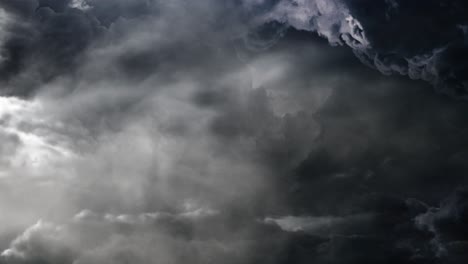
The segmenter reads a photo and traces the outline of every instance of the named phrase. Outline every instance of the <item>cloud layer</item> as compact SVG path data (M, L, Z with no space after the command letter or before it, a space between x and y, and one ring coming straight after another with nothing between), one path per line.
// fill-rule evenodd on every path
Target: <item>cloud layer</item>
M0 142L0 263L278 263L348 264L353 263L414 263L459 264L466 262L466 189L468 127L465 121L466 102L434 94L426 83L407 78L427 80L448 94L464 97L465 3L432 1L417 4L410 1L287 1L245 0L241 1L73 0L44 0L0 1Z

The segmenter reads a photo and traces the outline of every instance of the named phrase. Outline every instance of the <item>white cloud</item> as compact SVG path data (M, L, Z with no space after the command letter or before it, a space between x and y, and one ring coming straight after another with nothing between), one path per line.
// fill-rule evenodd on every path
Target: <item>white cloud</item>
M75 8L82 10L87 10L91 8L91 7L87 2L87 0L72 0L70 4L70 7Z
M8 163L0 168L0 172L4 177L17 175L20 170L24 176L45 176L53 171L60 170L60 164L73 158L76 155L67 146L68 141L61 132L65 124L59 121L49 120L49 117L39 101L35 100L31 101L24 100L12 97L0 97L0 129L2 133L6 133L15 137L19 140L16 150L8 155Z
M348 228L356 224L363 225L373 219L373 214L355 214L357 215L339 216L295 216L273 217L268 217L264 219L264 223L276 225L286 232L303 232L315 235L321 235L326 236L343 234L347 232L359 232L357 228Z

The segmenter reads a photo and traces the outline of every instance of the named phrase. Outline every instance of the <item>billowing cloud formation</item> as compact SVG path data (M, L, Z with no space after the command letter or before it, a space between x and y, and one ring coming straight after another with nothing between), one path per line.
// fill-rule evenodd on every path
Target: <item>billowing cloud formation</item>
M359 7L367 6L371 12L380 1L228 1L84 0L0 1L1 85L0 112L0 263L277 263L358 264L429 263L465 263L464 191L454 192L459 186L468 185L466 103L435 95L425 82L416 82L397 76L385 76L359 63L356 54L388 74L389 61L378 62L387 51L383 35L373 29L374 16ZM445 41L414 44L410 50L403 42L396 53L407 48L405 58L427 54L453 36L448 32ZM396 11L420 12L399 1L386 1L384 19L393 19ZM432 73L442 76L437 66Z
M6 86L18 94L24 93L28 94L43 82L48 81L63 73L74 69L80 62L81 54L107 31L112 30L113 24L123 20L163 15L169 10L185 8L201 14L195 22L202 28L209 23L216 23L214 30L224 30L226 38L246 38L255 27L263 27L264 23L277 22L302 30L316 32L327 39L333 45L348 45L363 63L376 68L385 75L396 74L408 75L411 79L420 79L430 82L439 90L448 94L464 97L466 92L466 69L464 65L466 54L466 42L468 22L466 19L467 7L464 1L453 1L449 3L438 0L425 1L423 5L419 2L392 0L366 1L336 0L290 1L245 0L238 2L210 1L194 4L187 1L177 1L170 4L154 0L121 1L65 0L30 0L26 1L1 1L3 30L1 78ZM178 33L185 32L178 24L185 19L178 19L173 25ZM277 34L281 34L282 29L273 29ZM188 18L179 12L174 19L178 16Z
M136 215L114 215L108 214L102 215L89 211L82 211L66 224L59 225L48 222L40 221L30 227L26 230L11 243L11 247L2 252L1 258L8 263L32 263L36 262L55 263L122 263L131 262L144 263L156 260L163 263L183 262L190 255L190 251L198 251L202 253L198 258L190 260L199 263L204 263L210 258L221 256L222 248L214 241L209 241L208 238L192 240L186 239L200 234L214 231L205 230L197 222L208 221L216 215L214 211L202 208L196 208L195 210L182 212L178 214L164 213L147 213Z
M466 28L468 7L465 1L446 1L434 0L426 1L384 0L372 1L334 0L292 1L269 1L276 3L263 15L265 21L276 21L287 24L297 29L316 32L327 39L333 45L344 44L350 47L362 62L377 69L384 74L399 74L406 75L413 79L421 79L432 83L439 91L453 95L465 97L467 88L467 71L465 63L467 55L467 32ZM260 1L263 6L266 1Z

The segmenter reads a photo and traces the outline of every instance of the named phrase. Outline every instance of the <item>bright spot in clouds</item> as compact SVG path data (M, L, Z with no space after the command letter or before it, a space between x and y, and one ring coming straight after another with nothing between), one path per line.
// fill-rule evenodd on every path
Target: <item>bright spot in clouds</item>
M57 135L63 124L55 121L44 118L44 109L38 100L28 101L12 97L0 97L0 134L17 139L14 146L10 149L8 155L7 166L3 166L0 173L3 177L16 174L15 172L22 171L22 177L26 174L33 176L44 176L53 171L59 169L59 164L74 156L73 152L57 139Z

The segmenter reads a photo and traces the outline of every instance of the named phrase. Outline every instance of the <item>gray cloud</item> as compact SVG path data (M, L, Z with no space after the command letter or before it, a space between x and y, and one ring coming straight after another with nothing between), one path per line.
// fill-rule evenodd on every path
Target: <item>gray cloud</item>
M444 263L463 263L464 238L448 238L455 233L440 223L456 221L455 211L463 212L463 198L451 199L438 210L434 207L458 186L467 184L465 103L434 95L424 82L411 81L397 76L385 76L363 66L352 51L364 58L387 54L373 28L374 17L364 12L357 1L240 1L231 3L220 1L25 1L1 1L2 81L4 85L0 102L0 210L7 213L0 221L1 263L186 263ZM446 41L416 45L403 55L409 58L432 53L431 47ZM406 6L399 1L385 1L383 18L391 19ZM384 59L371 63L386 73L402 70ZM448 250L445 256L439 254L438 243ZM310 31L327 38L334 47Z
M212 33L211 40L222 31L221 37L227 39L245 39L251 48L268 47L277 41L286 27L277 24L270 29L275 33L266 40L255 40L254 27L263 27L265 23L276 22L302 30L314 32L327 39L331 45L348 45L361 61L387 75L394 74L406 75L413 79L421 79L432 83L439 91L452 95L464 97L465 84L463 59L465 55L465 21L466 5L459 1L448 4L435 0L424 4L395 1L348 1L344 0L324 1L256 1L246 0L234 3L208 1L195 4L184 1L177 1L170 4L157 1L64 1L43 1L32 0L15 3L1 3L4 8L5 37L3 44L2 78L10 93L29 94L44 82L49 81L64 73L74 71L81 62L82 54L115 24L125 20L135 20L171 13L175 23L176 32L187 38L190 34L180 25L196 17L197 30L207 30ZM154 63L136 66L140 70L153 68L158 58L154 58ZM134 59L122 57L123 66L138 62ZM176 10L189 9L193 12L189 17ZM386 41L390 35L393 41ZM125 72L132 72L129 67Z

